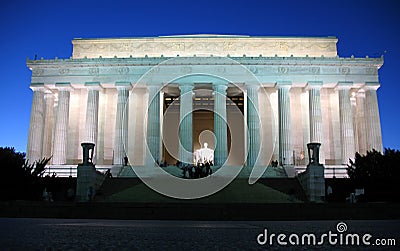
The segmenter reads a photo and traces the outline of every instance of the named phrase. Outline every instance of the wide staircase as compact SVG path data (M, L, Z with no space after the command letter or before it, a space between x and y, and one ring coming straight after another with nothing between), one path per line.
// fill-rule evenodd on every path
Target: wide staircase
M307 201L304 191L297 178L261 178L254 185L249 185L247 179L242 178L238 178L233 181L227 186L215 194L200 199L192 200L180 200L174 199L161 195L149 188L138 178L107 178L96 194L96 201L113 202L125 202L148 203L157 202L170 203L168 202L176 203L182 201L196 203L291 203L295 202L299 203Z
M124 190L130 188L134 186L142 183L142 181L138 178L106 178L103 183L101 187L99 189L96 194L96 200L103 200L107 197Z
M295 178L262 178L257 181L258 182L264 184L262 185L268 186L281 192L286 194L291 195L297 199L303 201L307 201L307 197L306 194L297 177L293 177Z

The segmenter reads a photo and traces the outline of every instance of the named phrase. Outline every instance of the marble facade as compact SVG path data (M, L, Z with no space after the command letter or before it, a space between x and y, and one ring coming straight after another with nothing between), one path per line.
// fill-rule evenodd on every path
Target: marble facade
M154 160L171 162L178 159L185 162L191 162L193 154L205 142L197 142L201 131L206 129L214 133L217 144L209 143L215 151L214 164L221 165L227 161L228 165L267 165L275 159L285 166L306 166L305 154L309 141L322 143L320 162L327 166L344 166L356 152L365 153L373 148L382 152L382 143L378 103L376 91L380 86L378 71L383 63L383 58L345 58L337 56L336 37L311 38L227 36L215 35L193 35L144 38L87 39L74 39L72 57L68 59L49 59L27 60L27 64L32 73L31 86L33 97L27 151L27 158L31 161L52 156L52 170L80 163L83 159L79 144L87 142L96 144L95 164L102 166L122 165L124 157L134 152L128 163L137 166L151 166ZM259 84L255 85L238 80L236 83L204 78L189 78L182 82L163 83L163 68L169 67L185 76L206 71L238 79L239 71L231 72L228 64L214 60L212 64L202 62L211 58L224 57L236 62L257 79ZM207 102L217 115L192 111ZM171 110L170 115L164 117L169 100L178 100L177 108ZM143 75L155 68L161 72L143 83ZM229 145L233 143L243 145L248 151L237 152ZM163 66L159 64L178 57L180 62ZM164 134L172 143L170 148L162 144ZM172 137L168 132L167 123L170 128L180 128ZM230 102L240 106L236 111L232 110ZM232 123L232 128L227 127L225 120Z

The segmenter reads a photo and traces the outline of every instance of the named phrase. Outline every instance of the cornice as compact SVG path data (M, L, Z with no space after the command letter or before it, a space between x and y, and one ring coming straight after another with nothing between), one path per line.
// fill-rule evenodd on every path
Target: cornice
M163 82L170 73L186 75L197 74L204 72L218 76L222 74L227 76L239 74L238 69L243 69L242 73L250 71L261 83L273 83L277 81L291 81L295 83L306 83L310 81L321 81L332 84L338 81L352 81L356 83L373 82L379 82L378 71L383 63L383 58L342 58L336 57L330 58L320 57L233 57L228 59L221 57L183 57L178 60L174 58L113 58L79 59L27 60L27 65L32 71L32 82L48 83L63 82L70 82L75 85L86 82L95 82L106 83L110 86L119 81L132 82L139 81L147 72L147 78L151 77L153 81ZM230 72L230 67L235 70Z
M355 66L374 66L380 68L383 64L384 60L383 57L377 58L356 58L324 57L227 57L232 60L222 60L226 58L221 57L220 64L218 61L218 57L182 57L177 61L172 58L158 57L151 58L117 58L65 59L53 59L27 60L27 65L30 69L36 67L42 68L45 67L49 68L56 67L81 67L104 66L152 66L161 64L166 65L203 65L201 64L209 65L211 60L214 64L228 65L232 62L231 64L254 65L305 65L328 66L345 65L350 67Z

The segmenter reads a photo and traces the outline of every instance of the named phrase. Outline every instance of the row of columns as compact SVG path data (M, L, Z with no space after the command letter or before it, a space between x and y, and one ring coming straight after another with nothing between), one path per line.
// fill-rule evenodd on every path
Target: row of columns
M33 97L30 126L28 139L27 154L28 161L32 163L44 157L52 157L52 163L55 165L67 164L67 148L69 119L70 93L73 89L67 82L62 84L57 84L58 90L58 103L56 107L55 116L53 112L54 108L54 94L42 87L33 86ZM122 164L125 156L125 151L124 146L127 142L127 127L128 117L127 107L129 95L130 82L116 83L118 91L118 99L114 143L114 149L113 164ZM97 143L98 131L99 93L101 87L98 82L84 84L88 89L87 104L84 141L90 143ZM51 129L54 123L54 133ZM55 117L55 123L52 122Z
M347 164L349 160L354 158L354 154L357 149L360 153L364 153L368 150L375 149L382 152L382 143L380 122L377 97L376 91L380 85L376 83L366 83L364 87L365 91L361 89L357 95L357 128L360 133L356 134L354 124L351 103L350 92L353 82L339 82L337 86L339 101L339 110L342 164ZM293 153L293 147L291 141L290 108L290 98L289 91L291 86L291 82L281 82L277 84L278 93L279 133L279 154L280 162L285 165L292 165ZM320 90L322 86L322 81L310 81L307 86L309 97L309 112L310 134L310 142L316 142L323 143L322 117L320 95ZM360 147L356 149L355 140L356 139Z
M180 93L180 103L179 136L180 141L178 150L179 152L179 160L184 163L192 163L193 161L193 105L193 87L194 87L193 83L184 83L179 85ZM216 140L214 155L214 165L219 166L223 165L227 159L228 155L227 135L226 98L227 83L218 83L213 84L214 92L214 132ZM160 98L158 96L160 92L159 87L152 87L148 87L149 93L147 132L147 139L149 150L151 156L147 156L147 164L151 164L153 162L161 159L159 148L161 142L160 133L160 106L159 102Z
M184 163L192 163L193 159L192 149L193 143L193 89L194 85L191 83L184 83L179 85L180 93L180 111L179 136L180 140L179 149L179 160ZM215 137L214 166L220 166L224 164L228 157L227 121L226 100L227 83L213 83L214 95L214 133ZM258 113L258 95L259 85L249 85L246 90L247 96L247 125L249 133L249 149L247 159L247 166L254 166L258 157L260 146L260 123ZM149 161L159 160L161 157L158 150L160 142L159 129L160 124L159 119L159 110L155 109L159 106L159 98L154 96L160 91L149 87L149 107L147 135L147 139L149 151L154 159Z
M58 90L58 104L53 115L54 95L39 86L32 86L33 98L30 127L28 139L27 158L32 162L41 158L53 156L52 164L66 164L70 93L72 89L69 84L57 84ZM357 139L358 145L367 147L359 148L360 152L370 149L382 150L381 132L376 91L379 85L375 83L366 83L364 89L358 92L356 99L357 104L356 108L359 121L355 126L364 133L355 134L350 97L351 82L339 82L337 86L339 97L339 109L342 152L342 163L347 163L349 158L354 158L355 145L354 136L358 137ZM276 86L278 90L279 130L279 161L285 165L292 165L293 153L293 148L291 140L291 133L290 94L291 82L278 82ZM214 93L214 131L216 139L215 152L215 165L222 165L226 160L228 155L226 113L226 83L213 83ZM180 104L180 138L179 157L182 161L192 163L192 132L193 84L182 84L179 86L181 93ZM123 160L126 155L124 147L127 143L128 106L130 83L126 82L116 83L118 91L118 98L115 131L113 164L123 164ZM258 115L258 85L246 85L247 105L247 126L249 134L248 142L249 150L247 158L247 165L252 166L256 164L260 147L260 123ZM147 141L150 152L157 161L161 160L160 151L160 87L148 85L149 103L147 130ZM309 82L307 87L309 94L309 106L310 138L311 142L323 142L322 131L322 120L320 94L322 82ZM97 143L99 97L100 83L86 83L88 91L85 131L85 142ZM53 123L54 119L54 135L49 129ZM53 150L51 152L51 143L53 137Z

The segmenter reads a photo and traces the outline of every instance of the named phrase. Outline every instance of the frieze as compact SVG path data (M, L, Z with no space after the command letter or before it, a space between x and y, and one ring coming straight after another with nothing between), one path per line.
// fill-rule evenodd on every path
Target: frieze
M188 74L192 73L192 67L186 66L184 66L180 68L180 72L184 74Z
M121 45L122 49L123 50L128 51L132 50L132 44L128 43L124 43Z
M67 68L63 68L59 69L59 74L62 75L67 75L68 74L70 70Z
M220 67L216 67L214 68L214 72L217 74L221 74L226 72L226 68L221 66Z
M289 70L291 74L307 74L308 72L308 67L290 67L290 69Z
M287 42L278 42L276 46L277 47L282 50L286 52L289 50L289 46Z
M379 74L378 73L376 68L369 67L371 68L366 68L366 73L368 74L375 75Z
M252 74L257 74L258 72L258 68L255 66L249 66L248 68L250 72L254 73Z
M256 75L262 82L271 83L282 77L285 79L292 79L293 82L306 82L312 79L318 79L324 82L331 83L338 81L343 81L343 76L346 76L345 80L359 83L378 81L378 70L383 61L382 59L358 59L336 58L306 57L302 58L298 57L266 57L262 56L252 57L232 57L231 60L221 57L214 56L210 61L210 57L182 57L178 60L171 60L167 57L163 58L115 58L87 59L43 60L27 60L28 68L32 69L32 82L50 83L55 82L70 82L77 83L95 81L111 83L115 81L134 81L140 78L144 74L151 74L155 80L163 75L165 70L169 70L174 67L181 75L190 74L198 71L204 68L210 69L217 75L224 73L227 74L238 74L229 71L230 65L240 64L249 71Z
M99 68L89 68L89 74L92 75L98 75L99 73Z
M220 65L208 66L208 64L204 63L190 65L180 64L169 64L165 63L154 67L150 65L124 66L113 65L96 67L85 66L65 68L64 67L60 68L53 67L49 68L32 68L32 77L59 75L71 76L76 75L85 76L83 75L92 76L120 75L137 74L151 73L156 74L161 72L159 71L166 67L178 67L179 72L183 74L190 74L200 67L211 67L211 70L216 74L227 73L230 65ZM343 75L358 74L377 75L378 73L376 68L347 67L333 66L318 67L316 66L295 66L285 65L281 66L277 65L243 65L244 68L256 75L271 74L289 75L293 74L310 75Z
M289 67L278 67L278 70L277 70L279 74L287 74L289 71Z
M32 76L39 76L43 75L44 71L44 70L40 68L36 68L32 70Z
M323 67L322 72L322 74L337 74L338 70L337 67Z
M309 56L319 57L323 55L326 57L335 57L337 54L336 46L337 38L332 37L310 38L270 37L227 36L223 37L215 35L209 36L181 36L142 38L112 39L77 39L73 40L73 58L98 58L100 54L104 58L111 58L115 56L122 57L146 57L144 56L159 57L162 55L169 57L182 56L208 56L212 55L217 56L240 56L244 55L251 56L259 56L260 54L266 56L273 56L276 54L280 56Z
M215 66L201 65L173 65L171 66L163 67L140 66L136 67L111 66L103 67L71 67L67 75L58 75L60 69L54 68L45 68L42 75L32 75L32 82L42 82L46 83L63 82L83 83L93 81L111 83L124 80L133 82L141 78L142 74L146 74L156 81L169 72L172 66L182 75L190 74L198 71L205 67L211 69L216 75L225 74L239 74L236 72L231 72L229 66L219 65ZM311 79L315 79L316 74L312 73L313 67L307 66L277 66L271 65L267 66L257 65L247 65L246 69L254 74L261 82L268 83L272 83L282 76L294 82L305 83ZM345 67L337 66L330 67L314 67L320 70L317 79L324 82L331 83L339 81L343 81L343 76L346 76L346 81L352 81L357 83L378 81L377 75L369 74L365 74L366 68L351 68L351 74L343 74L338 72L347 72L347 70L338 70ZM92 74L99 70L97 75ZM38 72L33 69L33 72Z
M234 44L231 42L225 42L224 41L223 46L224 51L229 51L233 49L234 48Z
M104 50L106 47L106 45L104 44L96 44L94 48L94 50Z
M119 67L118 69L117 67L117 72L122 75L124 75L128 74L130 70L129 69L128 67Z
M259 69L259 73L269 74L273 74L276 73L276 69L273 67L267 66L263 66L265 67L260 67Z
M308 68L310 73L313 74L319 74L320 72L320 67L310 67Z
M185 49L185 45L182 43L172 43L171 46L172 49L177 50L183 50ZM166 47L165 43L164 46Z
M349 74L350 72L350 68L348 67L340 67L339 69L339 73L345 75Z

